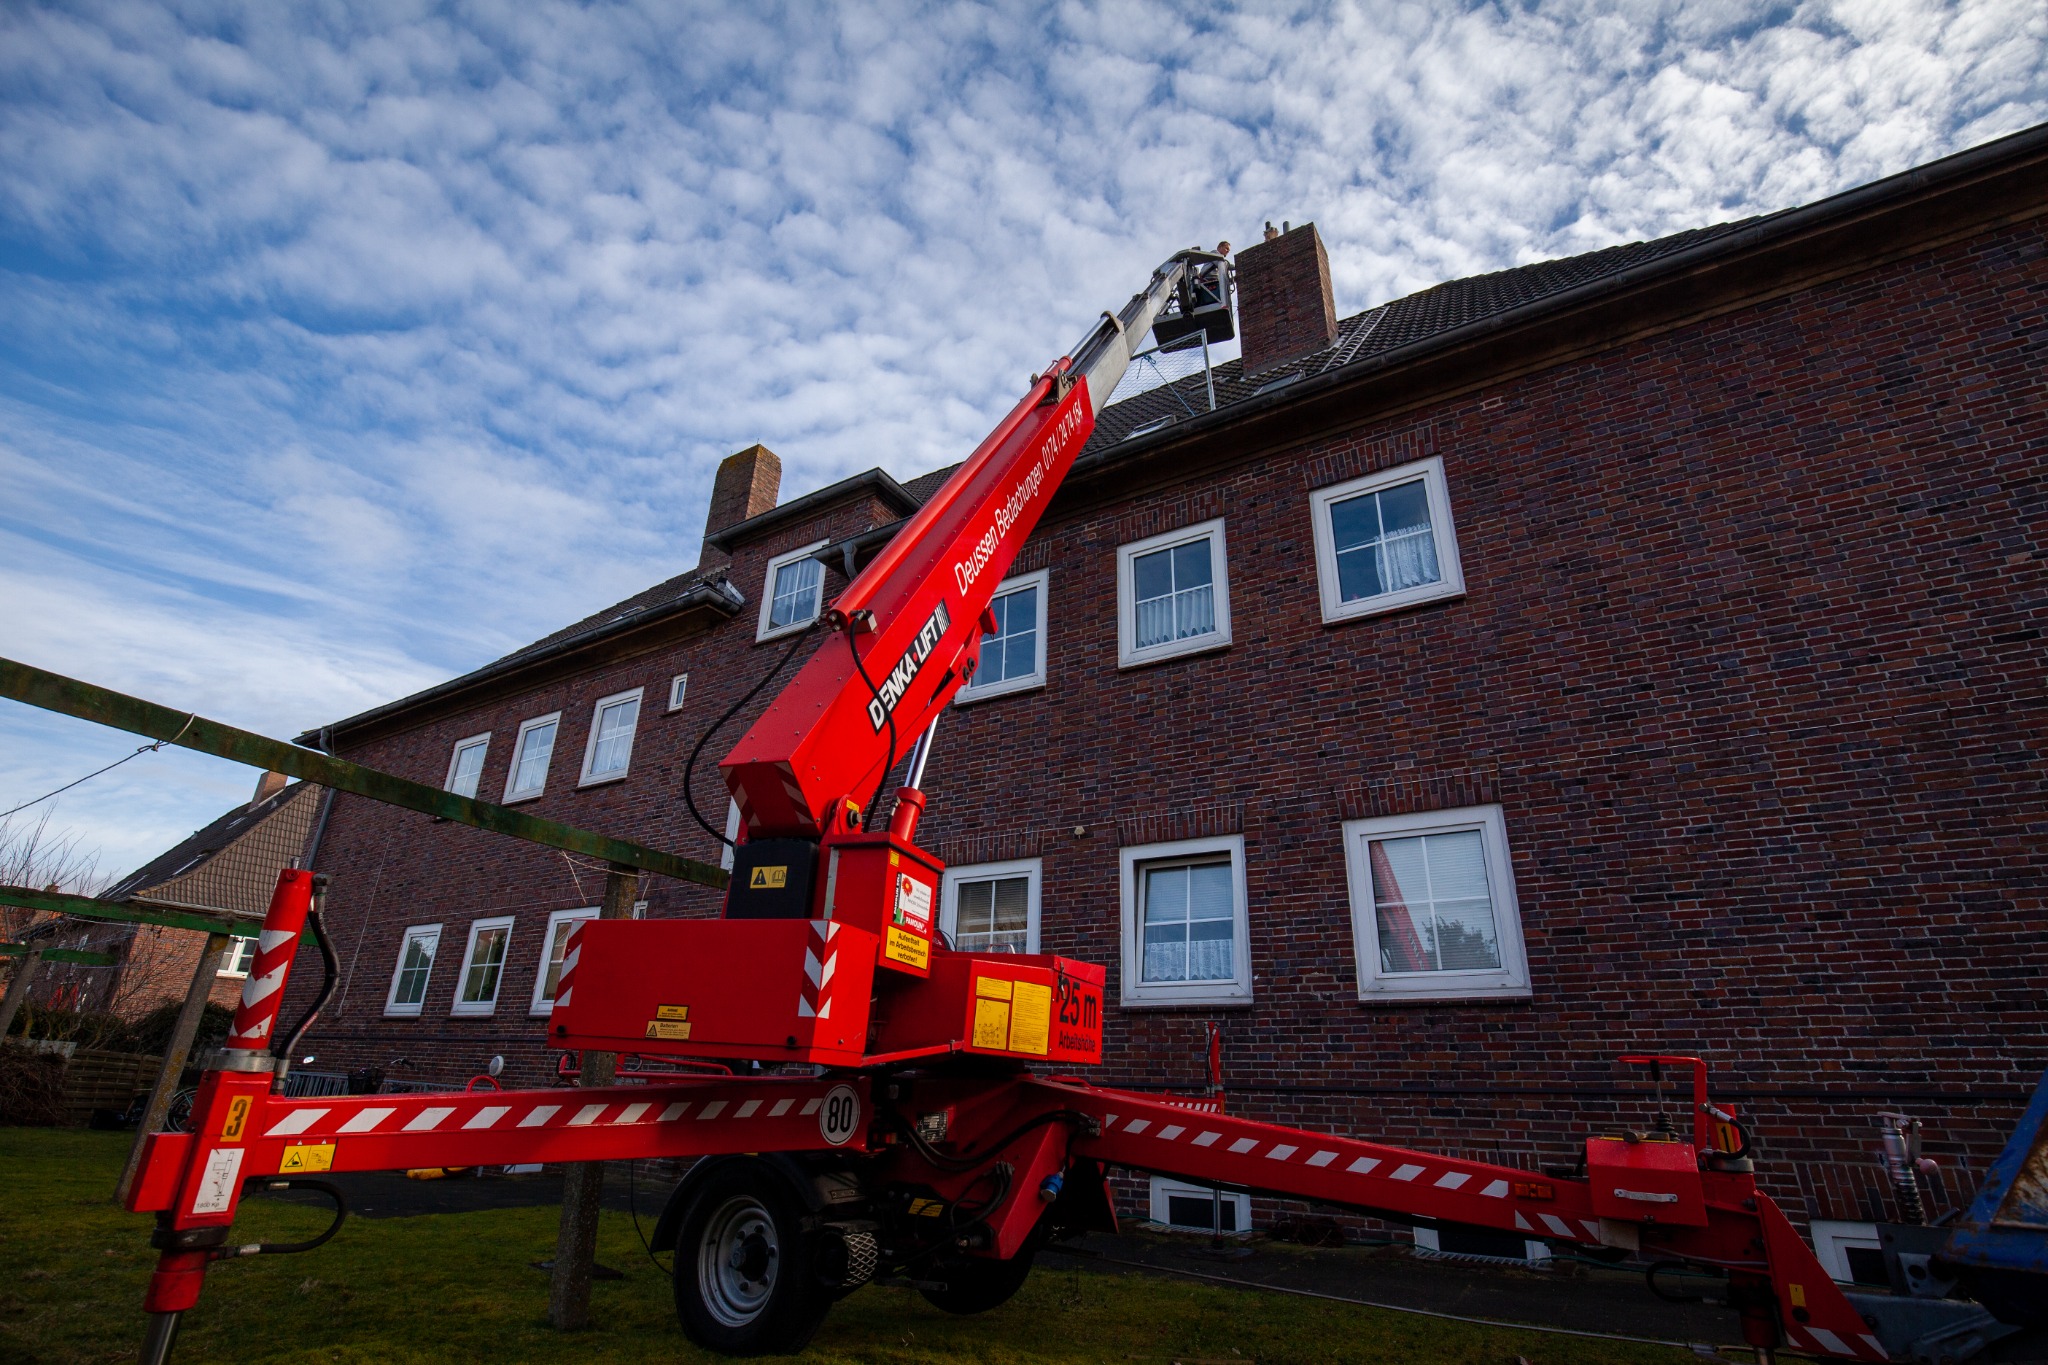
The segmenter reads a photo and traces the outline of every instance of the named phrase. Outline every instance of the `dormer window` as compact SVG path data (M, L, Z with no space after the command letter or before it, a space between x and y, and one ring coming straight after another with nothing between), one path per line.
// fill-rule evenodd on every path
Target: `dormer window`
M766 640L804 628L817 618L822 608L824 565L811 555L828 542L822 540L770 560L766 570L757 640Z

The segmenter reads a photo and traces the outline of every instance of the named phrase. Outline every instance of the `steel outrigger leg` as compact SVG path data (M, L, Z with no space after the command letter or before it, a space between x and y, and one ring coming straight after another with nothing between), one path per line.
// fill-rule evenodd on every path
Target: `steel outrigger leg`
M147 1327L140 1355L140 1365L168 1365L182 1316L179 1310L150 1312Z

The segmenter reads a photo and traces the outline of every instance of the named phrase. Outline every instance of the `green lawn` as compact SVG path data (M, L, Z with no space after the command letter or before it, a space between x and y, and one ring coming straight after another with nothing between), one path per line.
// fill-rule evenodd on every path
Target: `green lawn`
M544 1322L546 1279L527 1263L553 1254L556 1210L537 1208L369 1221L352 1219L330 1245L308 1255L218 1264L179 1339L178 1362L479 1362L618 1362L707 1360L676 1329L666 1277L647 1261L626 1215L606 1213L600 1236L600 1257L627 1277L595 1287L596 1327L574 1334L555 1333ZM804 1360L823 1362L1294 1362L1447 1362L1512 1365L1519 1354L1537 1365L1690 1362L1686 1352L1462 1325L1312 1300L1167 1280L1064 1270L1036 1272L1016 1300L978 1319L950 1318L911 1292L870 1287L838 1304ZM108 1198L128 1141L122 1134L0 1128L0 1362L40 1365L131 1361L142 1329L141 1295L154 1255L146 1245L150 1219L121 1212ZM325 1223L318 1210L257 1201L245 1206L237 1241L304 1237Z

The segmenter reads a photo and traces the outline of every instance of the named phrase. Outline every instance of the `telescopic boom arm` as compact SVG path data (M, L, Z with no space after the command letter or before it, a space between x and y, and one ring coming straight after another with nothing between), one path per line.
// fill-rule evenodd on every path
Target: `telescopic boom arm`
M930 726L975 667L992 595L1095 427L1095 419L1154 325L1194 272L1227 269L1217 254L1186 250L1167 260L1117 314L1106 313L1073 352L1036 377L1022 400L834 603L824 622L848 638L819 648L721 764L751 840L775 837L820 838L848 801L865 810L890 768Z

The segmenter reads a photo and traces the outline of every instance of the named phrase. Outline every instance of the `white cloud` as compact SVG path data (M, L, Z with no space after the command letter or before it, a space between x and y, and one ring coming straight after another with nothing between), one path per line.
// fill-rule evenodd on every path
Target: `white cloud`
M711 467L755 439L783 454L789 494L878 463L905 477L959 457L1035 370L1172 248L1227 237L1249 244L1265 219L1319 222L1346 312L1446 279L1801 203L2040 121L2048 109L2048 15L2029 0L1684 5L1674 0L1556 6L1037 4L755 8L710 4L392 3L317 11L233 0L111 1L91 7L6 9L0 31L0 333L0 651L286 734L469 667L694 562ZM156 754L64 802L124 864L211 815L230 783ZM0 709L0 808L92 766L58 728Z

